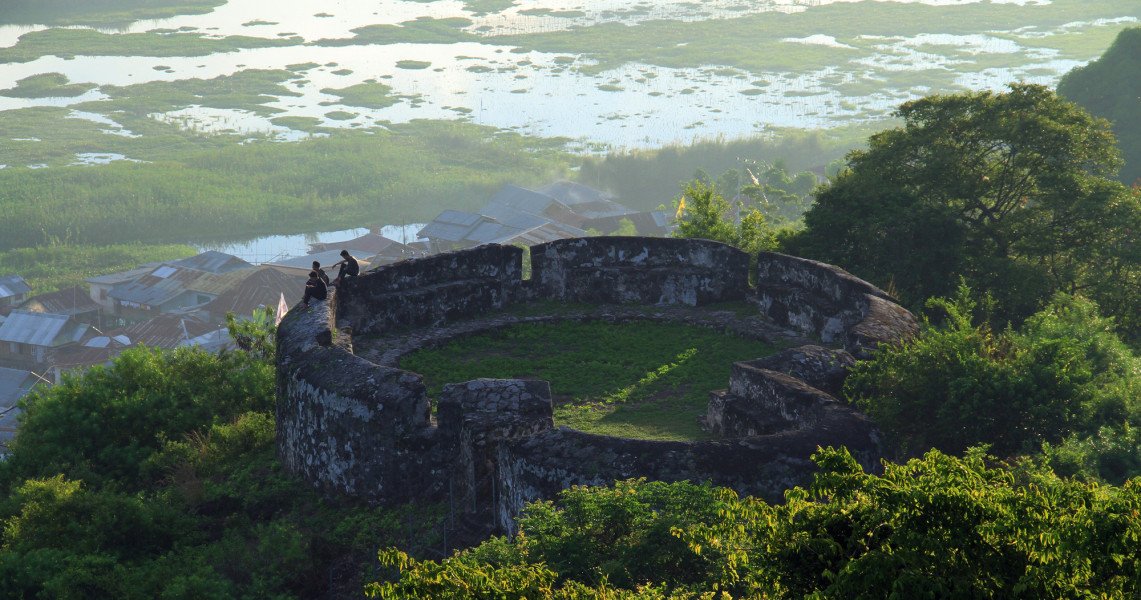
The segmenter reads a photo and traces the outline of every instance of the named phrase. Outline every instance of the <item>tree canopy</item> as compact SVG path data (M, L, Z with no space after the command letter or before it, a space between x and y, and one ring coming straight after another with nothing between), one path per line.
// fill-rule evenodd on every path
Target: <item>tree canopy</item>
M805 215L806 231L788 242L788 251L838 264L862 277L898 291L906 303L917 304L929 297L950 295L960 274L977 290L995 295L1001 319L1020 320L1036 310L1057 291L1084 294L1094 299L1132 335L1138 334L1141 300L1141 197L1111 178L1120 163L1109 124L1041 86L1016 83L1005 93L983 92L928 97L903 104L896 112L904 126L872 135L867 149L848 154L849 167L818 191L816 204Z
M1141 557L1135 550L1141 541L1141 479L1116 487L1065 480L1040 467L995 465L977 450L960 459L934 451L902 465L886 464L882 475L866 474L846 451L828 448L813 457L820 469L809 487L789 490L784 504L772 505L705 484L626 481L607 488L574 487L563 492L558 501L530 504L520 522L520 533L512 539L498 538L439 562L416 560L394 549L382 550L379 557L390 572L365 590L370 596L389 600L431 598L571 599L874 598L996 598L1131 597L1140 591Z

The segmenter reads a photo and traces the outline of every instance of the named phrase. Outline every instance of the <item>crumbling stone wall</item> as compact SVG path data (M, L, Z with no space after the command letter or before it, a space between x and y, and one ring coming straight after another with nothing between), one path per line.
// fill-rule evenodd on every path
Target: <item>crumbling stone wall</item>
M771 253L761 254L755 290L748 285L748 256L735 248L705 240L605 237L552 242L532 248L532 279L522 280L520 248L493 245L389 265L346 282L329 300L291 311L278 329L278 453L285 467L323 490L378 502L450 500L501 531L513 531L514 519L527 501L550 497L571 484L606 484L618 478L643 477L664 480L705 480L777 501L786 488L805 482L814 468L808 458L819 445L847 446L866 468L876 468L880 441L870 421L834 398L854 358L844 351L808 346L734 366L728 389L712 393L705 424L725 439L713 442L664 442L615 438L553 427L549 384L540 381L480 380L449 384L441 395L435 423L420 375L370 362L353 353L353 336L391 340L414 330L496 312L514 303L551 300L580 303L696 306L751 299L773 321L845 346L856 353L914 332L915 319L880 290L830 265Z
M514 246L487 245L464 251L440 254L411 261L402 261L369 273L365 276L349 279L343 284L338 318L357 334L379 333L396 328L429 326L501 309L518 293L522 283L522 249Z
M698 306L719 302L744 300L748 291L748 254L731 246L706 240L614 236L560 240L534 246L531 251L533 297L569 302L615 304L633 303L651 305L680 304Z
M878 343L895 343L916 333L918 329L914 316L895 302L887 293L833 265L773 252L760 252L756 271L756 301L762 311L779 324L787 325L805 333L817 335L824 343L841 343L857 357L867 357Z

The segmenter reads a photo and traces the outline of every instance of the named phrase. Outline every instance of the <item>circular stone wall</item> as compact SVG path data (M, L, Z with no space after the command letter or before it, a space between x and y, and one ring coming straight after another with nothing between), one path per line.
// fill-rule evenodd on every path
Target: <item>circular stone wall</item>
M346 282L328 302L290 311L278 331L278 454L286 468L328 492L382 502L451 500L501 530L511 531L514 517L527 501L552 497L570 484L603 484L628 477L705 480L771 499L779 499L785 488L804 482L814 468L808 457L819 446L846 446L866 468L877 468L879 453L878 435L868 419L833 398L848 365L878 344L897 341L915 332L915 318L880 290L832 266L773 253L759 255L754 287L749 286L748 255L732 247L707 240L600 237L556 241L531 248L532 277L522 280L522 249L492 245L393 264ZM772 333L785 330L846 349L802 346L765 359L735 363L725 389L712 394L705 423L726 441L668 442L606 437L553 426L549 385L541 381L483 379L445 385L434 420L421 376L393 366L402 349L426 343L442 331L521 309L541 312L565 304L599 306L605 313L668 313L674 307L706 306L726 302L756 306L757 315L733 318L734 326ZM371 339L369 352L354 353L354 339Z

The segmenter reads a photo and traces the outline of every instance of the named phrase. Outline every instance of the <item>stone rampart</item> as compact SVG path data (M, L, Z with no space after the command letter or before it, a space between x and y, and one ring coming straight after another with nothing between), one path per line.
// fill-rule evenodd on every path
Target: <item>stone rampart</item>
M536 298L581 303L665 305L679 304L698 306L719 302L744 300L748 291L748 255L740 250L718 242L672 238L623 237L615 236L560 240L534 246L531 251L532 290Z
M824 343L843 343L847 350L858 357L866 357L878 343L894 343L918 331L915 317L896 303L887 293L833 265L773 252L761 252L756 269L756 300L762 311L779 324L786 325L807 334L817 335Z
M445 385L434 423L421 376L393 367L376 365L353 353L353 338L393 340L425 328L493 313L515 303L556 300L577 303L699 306L718 302L752 300L773 320L861 350L910 335L915 319L876 288L828 265L774 254L762 254L756 289L748 285L748 256L734 248L705 240L609 237L559 241L537 246L532 250L532 279L522 280L520 248L491 246L397 263L349 280L327 301L292 310L278 330L278 453L285 467L325 491L377 502L450 500L501 531L512 531L515 517L527 501L550 497L571 484L604 484L627 477L709 481L777 501L787 487L805 482L814 468L808 458L818 446L844 445L869 469L876 468L880 441L869 420L834 398L853 359L844 351L808 346L734 365L728 389L712 393L705 424L723 440L710 442L664 442L606 437L553 426L550 385L541 381L483 379Z
M501 309L520 291L522 272L522 249L514 246L486 245L471 250L441 254L410 261L402 261L371 272L365 276L349 279L343 284L338 318L358 334L379 333L393 329L428 326Z

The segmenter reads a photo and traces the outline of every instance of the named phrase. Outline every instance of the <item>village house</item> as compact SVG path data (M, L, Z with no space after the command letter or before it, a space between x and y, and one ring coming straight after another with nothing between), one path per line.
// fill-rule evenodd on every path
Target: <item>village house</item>
M30 312L45 313L69 316L78 321L100 326L100 312L103 307L91 298L88 289L78 286L73 286L58 291L37 295L29 299L20 306L21 309Z
M52 363L55 353L62 348L79 344L91 331L91 326L74 320L70 316L31 312L18 309L11 312L0 326L0 366L28 369L40 369Z
M472 247L488 243L533 245L549 241L584 236L585 232L576 228L555 223L524 213L511 214L511 223L504 223L490 216L446 209L417 233L419 237L428 239L432 252L441 252Z
M311 255L333 251L339 253L343 248L358 258L368 256L374 264L388 264L423 254L409 246L375 232L371 232L362 236L348 240L336 242L322 242L309 245Z
M232 275L243 270L252 268L251 264L231 255L210 251L182 260L162 263L136 279L112 286L107 296L113 303L112 308L113 314L127 321L139 321L148 319L163 313L182 312L207 304L241 280L240 275Z
M15 307L25 301L31 289L24 279L18 275L6 275L0 277L0 309Z
M6 453L8 445L15 434L18 423L19 413L18 402L32 390L39 380L35 374L26 370L0 367L0 456Z

